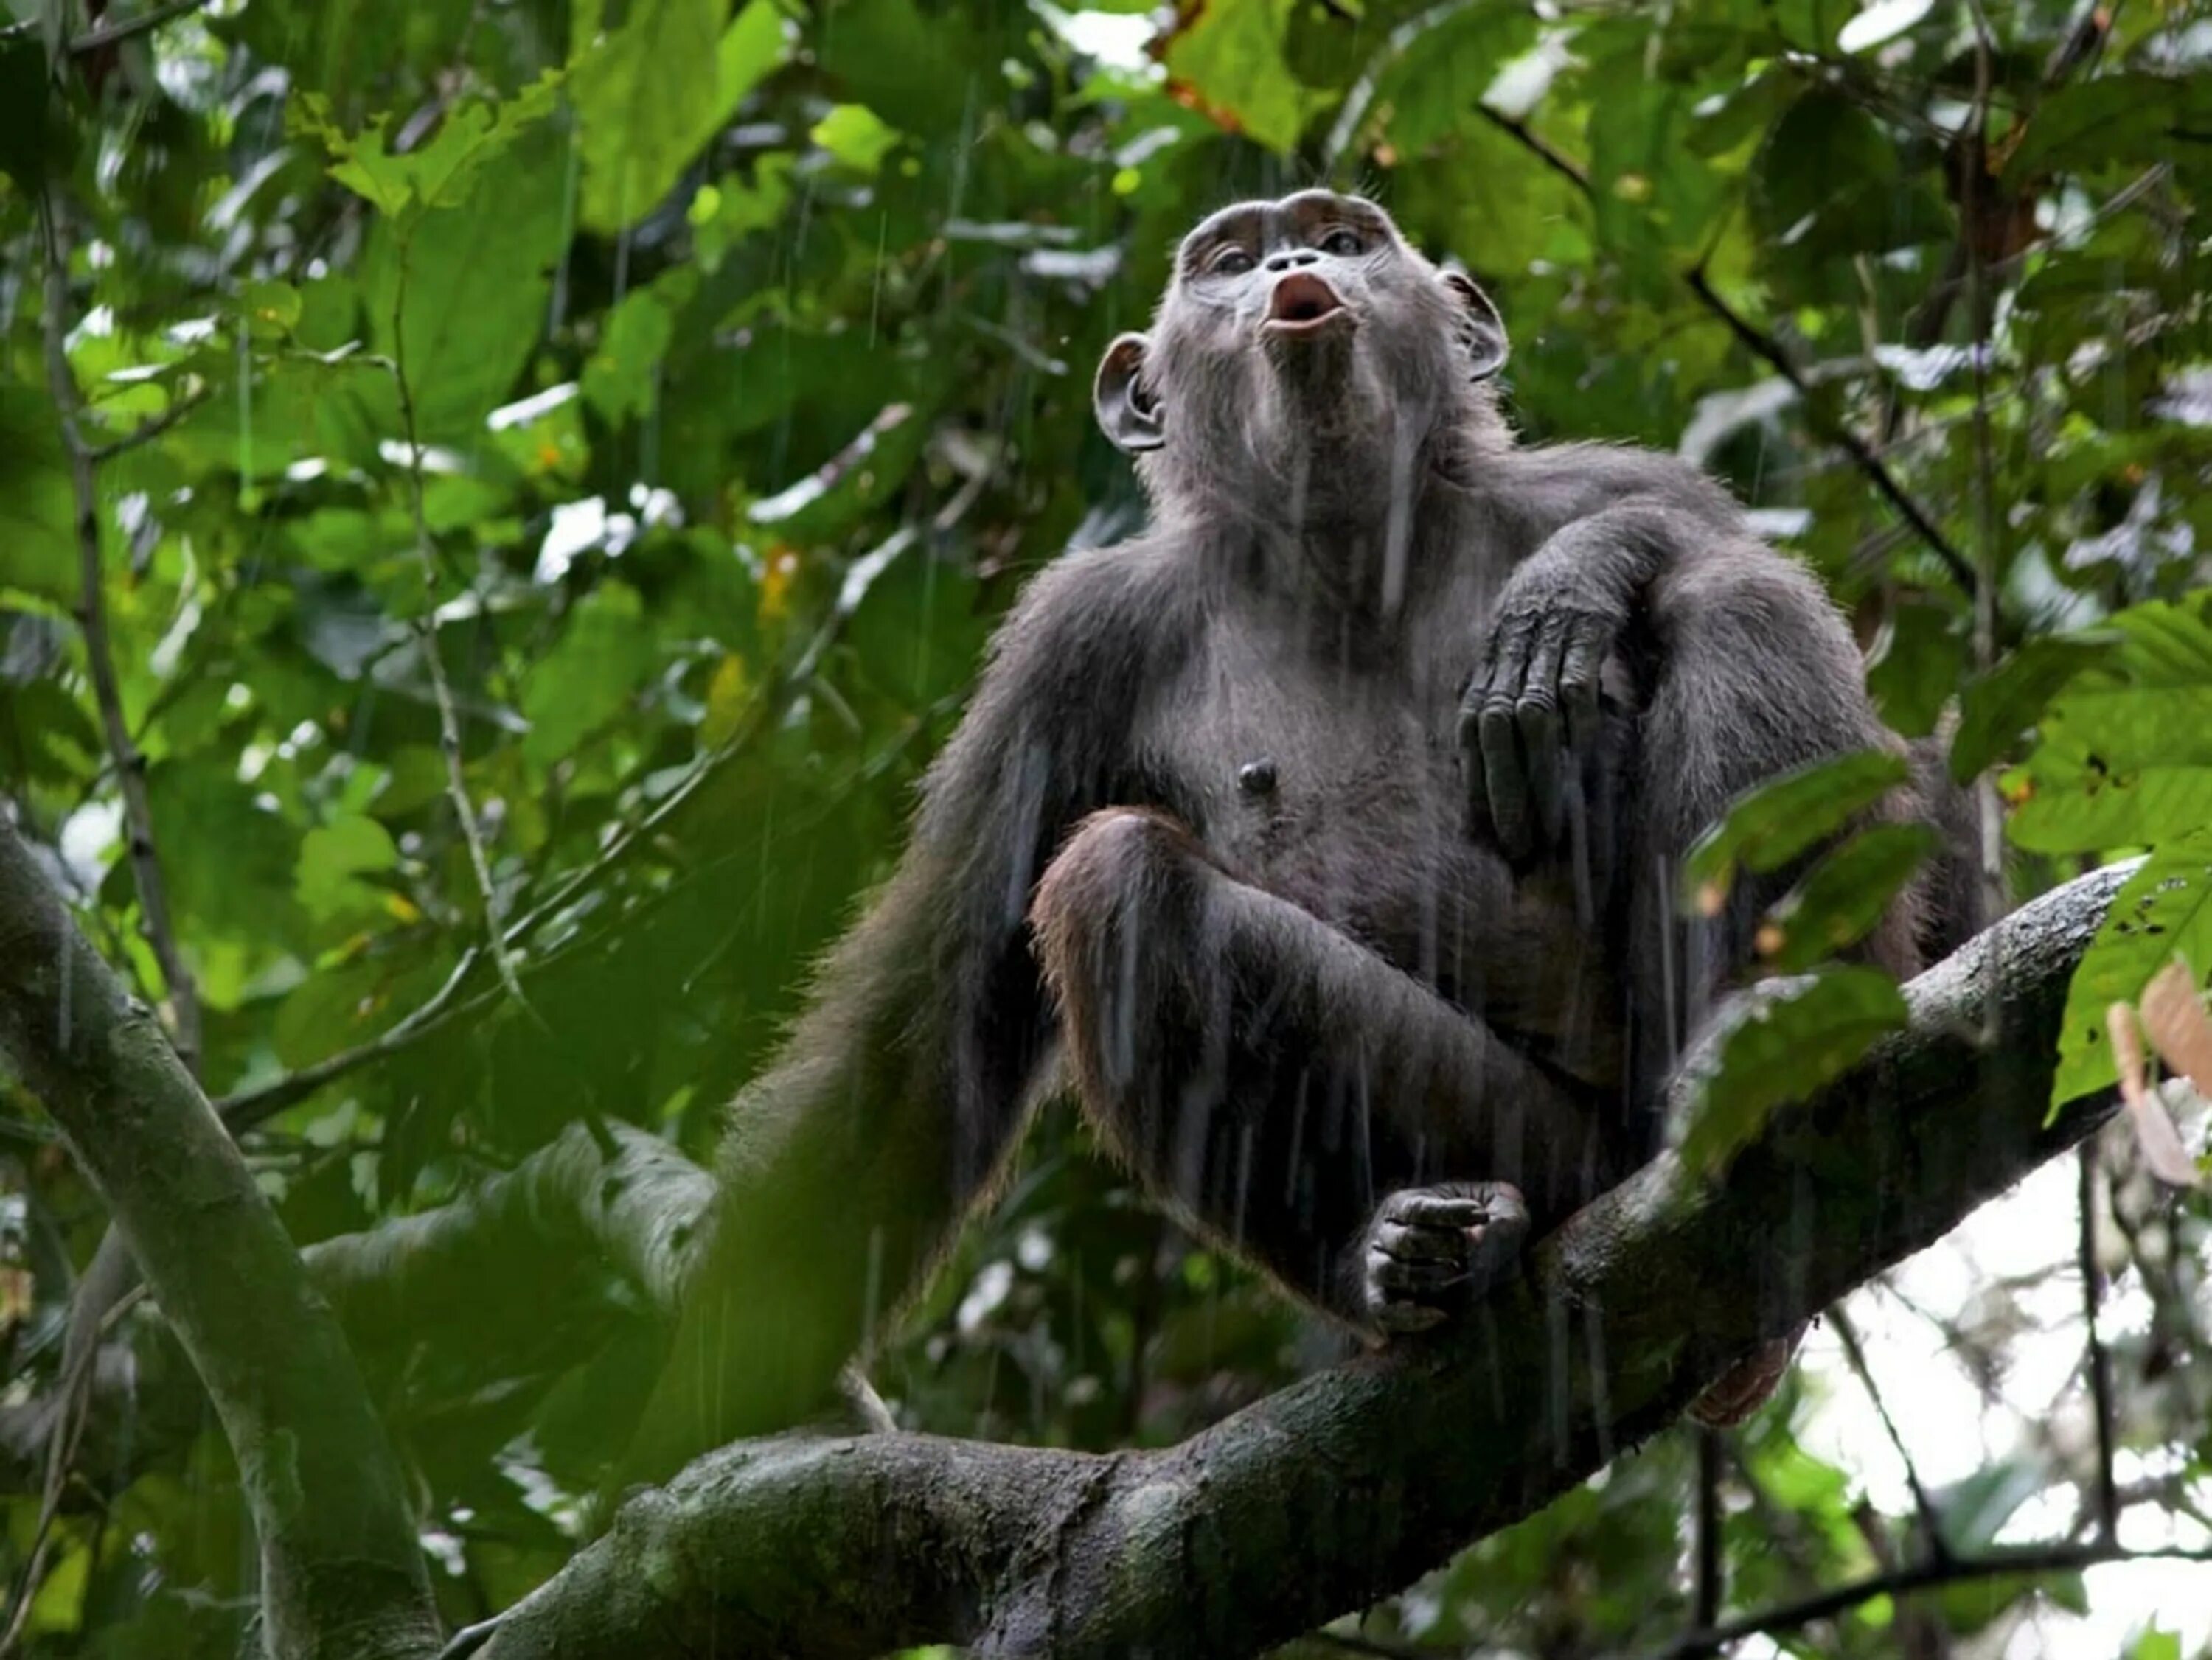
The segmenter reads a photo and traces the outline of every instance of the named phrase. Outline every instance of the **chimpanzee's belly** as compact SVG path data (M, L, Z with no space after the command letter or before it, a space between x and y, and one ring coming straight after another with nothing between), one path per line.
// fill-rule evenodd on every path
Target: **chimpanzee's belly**
M1221 643L1153 720L1153 749L1192 827L1237 875L1320 916L1525 1048L1594 1085L1612 1087L1620 1073L1620 995L1596 922L1582 922L1570 881L1516 881L1500 858L1465 829L1465 789L1455 738L1456 690L1447 683L1420 692L1389 674L1286 672L1233 642Z

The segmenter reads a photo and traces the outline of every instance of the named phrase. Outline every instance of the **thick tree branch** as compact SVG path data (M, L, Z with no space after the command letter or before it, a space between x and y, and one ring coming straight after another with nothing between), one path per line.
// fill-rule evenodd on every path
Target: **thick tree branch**
M40 1098L105 1199L163 1311L205 1383L233 1447L259 1537L269 1646L277 1655L362 1660L422 1654L437 1627L401 1475L335 1319L311 1290L299 1257L233 1143L148 1009L131 997L80 934L14 829L0 823L0 1051Z
M899 1435L753 1443L713 1454L624 1508L611 1531L510 1615L484 1651L496 1660L595 1660L660 1648L855 1657L933 1639L964 1643L981 1656L1198 1656L1255 1652L1407 1583L1470 1541L1518 1519L1671 1421L1733 1360L1940 1235L2110 1115L2109 1095L2079 1100L2045 1123L2056 1029L2069 978L2126 869L2082 877L2002 924L2004 976L1990 1008L1989 935L1910 986L1912 1028L1809 1102L1776 1117L1719 1186L1695 1183L1669 1155L1587 1209L1536 1252L1528 1277L1493 1298L1459 1345L1408 1345L1284 1390L1174 1449L1103 1457Z

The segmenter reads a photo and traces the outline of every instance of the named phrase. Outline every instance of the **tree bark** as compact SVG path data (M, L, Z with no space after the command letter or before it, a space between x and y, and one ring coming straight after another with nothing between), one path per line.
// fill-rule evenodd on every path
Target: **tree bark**
M2128 868L2094 872L2037 901L1907 988L1911 1028L1814 1099L1776 1114L1719 1184L1697 1183L1670 1154L1588 1208L1534 1253L1528 1275L1497 1293L1454 1339L1401 1346L1288 1388L1170 1450L1098 1456L890 1434L843 1440L781 1438L716 1452L624 1507L611 1531L509 1615L491 1636L483 1660L599 1660L665 1651L847 1657L929 1641L963 1643L985 1657L1195 1657L1256 1652L1406 1584L1471 1541L1522 1518L1667 1425L1737 1356L1801 1324L1857 1283L1928 1244L2111 1114L2110 1092L2046 1114L2057 1029L2069 977Z
M267 1646L283 1660L368 1660L420 1654L434 1645L437 1622L401 1473L337 1325L231 1140L147 1006L131 998L79 933L27 847L0 819L0 1049L41 1100L100 1194L208 1390L233 1447L259 1539Z

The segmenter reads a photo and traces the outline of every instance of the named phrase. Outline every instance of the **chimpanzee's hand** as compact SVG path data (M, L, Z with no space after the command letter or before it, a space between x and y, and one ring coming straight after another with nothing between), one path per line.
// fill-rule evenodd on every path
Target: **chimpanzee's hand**
M1509 1183L1452 1183L1399 1190L1385 1196L1366 1232L1360 1257L1360 1300L1366 1318L1388 1335L1416 1332L1439 1324L1472 1306L1518 1255L1530 1229L1530 1216L1521 1191Z
M1601 585L1583 581L1573 560L1538 554L1520 566L1505 586L1482 657L1462 696L1458 727L1471 827L1488 824L1508 861L1522 866L1559 846L1567 828L1567 791L1600 740L1600 673L1627 625L1626 612Z

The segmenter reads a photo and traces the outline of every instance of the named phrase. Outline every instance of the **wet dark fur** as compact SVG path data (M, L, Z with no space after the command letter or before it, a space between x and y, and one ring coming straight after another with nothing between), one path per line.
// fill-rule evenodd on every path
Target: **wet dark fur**
M1853 641L1812 575L1755 541L1725 493L1674 458L1620 446L1519 447L1468 365L1504 348L1486 300L1407 248L1377 209L1316 193L1218 215L1186 243L1151 339L1119 342L1101 377L1102 411L1121 439L1140 443L1154 527L1133 542L1066 556L1036 576L998 634L965 721L931 770L899 872L828 961L781 1060L732 1108L716 1229L631 1473L655 1476L708 1445L785 1425L815 1406L874 1316L923 1269L1001 1162L1063 1030L1085 1104L1144 1180L1195 1227L1256 1257L1287 1286L1358 1322L1364 1313L1349 1260L1382 1194L1408 1184L1500 1178L1523 1188L1539 1233L1650 1154L1653 1102L1685 1040L1752 957L1750 930L1790 873L1747 885L1717 918L1680 917L1671 902L1679 854L1737 792L1782 770L1846 749L1893 742L1869 707ZM1584 760L1573 834L1516 869L1467 817L1457 706L1497 618L1606 597L1622 616L1601 734ZM1209 275L1224 237L1267 253L1318 242L1349 215L1370 241L1358 257L1315 257L1358 318L1357 331L1316 344L1254 343L1269 274ZM1899 972L1916 964L1917 914L1900 906L1869 951Z

